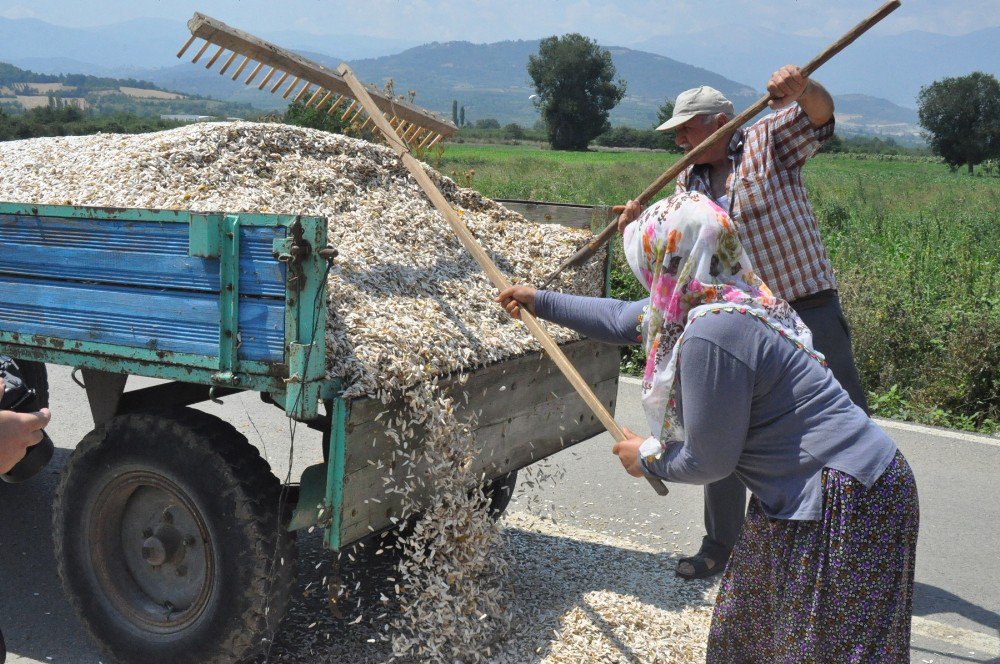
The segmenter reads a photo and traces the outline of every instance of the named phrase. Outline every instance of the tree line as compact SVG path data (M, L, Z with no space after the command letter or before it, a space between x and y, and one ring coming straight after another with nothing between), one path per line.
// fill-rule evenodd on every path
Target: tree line
M155 84L148 81L129 78L120 79L79 74L63 74L55 75L41 74L19 68L9 64L0 62L0 86L6 87L18 84L28 83L29 88L31 83L47 84L60 83L76 94L82 95L90 91L107 89L122 86L146 89L158 89Z
M143 133L173 128L181 125L182 123L124 113L108 115L97 115L71 105L65 106L52 104L19 113L12 113L0 108L0 141L59 136L84 135L99 133Z
M590 144L637 143L631 147L660 147L673 141L667 137L658 143L641 130L611 129L608 113L626 96L626 81L616 79L617 74L609 51L600 47L595 41L579 34L568 34L561 37L553 36L541 41L537 55L530 56L527 68L537 94L537 105L546 128L548 141L554 150L585 150ZM994 76L981 72L975 72L966 76L942 79L922 88L917 100L920 125L925 129L930 149L954 169L965 165L971 174L975 165L1000 158L1000 84ZM668 101L660 110L658 125L669 118Z

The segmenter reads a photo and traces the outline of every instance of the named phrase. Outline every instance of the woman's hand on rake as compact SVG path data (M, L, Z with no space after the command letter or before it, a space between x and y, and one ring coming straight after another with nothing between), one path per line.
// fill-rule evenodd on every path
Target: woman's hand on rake
M531 314L534 315L534 306L536 291L533 287L521 285L515 285L504 289L495 299L512 317L520 319L520 312L522 306Z
M645 439L631 431L626 427L622 427L622 431L627 437L626 439L615 443L612 451L619 459L628 474L634 477L643 477L644 474L639 463L638 451Z

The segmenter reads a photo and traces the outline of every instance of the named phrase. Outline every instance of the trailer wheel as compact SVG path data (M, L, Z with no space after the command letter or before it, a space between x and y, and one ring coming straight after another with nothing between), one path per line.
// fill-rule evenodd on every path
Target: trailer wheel
M491 517L495 520L500 518L506 510L511 500L515 488L517 477L517 471L515 470L507 474L496 478L487 483L483 490L490 502L488 510Z
M56 494L54 509L55 554L64 590L86 628L106 651L122 662L232 662L249 655L268 641L285 611L296 568L294 538L285 528L289 510L279 513L280 484L256 449L228 423L196 410L185 408L118 415L86 436L70 458Z

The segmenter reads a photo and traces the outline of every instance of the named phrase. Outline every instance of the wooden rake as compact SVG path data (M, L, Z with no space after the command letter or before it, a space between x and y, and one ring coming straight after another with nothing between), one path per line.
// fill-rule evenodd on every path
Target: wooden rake
M443 216L466 249L483 269L494 286L500 291L512 284L496 266L425 171L419 161L411 155L406 143L367 89L356 77L346 63L336 70L368 117L384 136L389 146L399 157L435 207ZM522 307L521 320L573 386L590 409L617 441L626 440L624 432L559 347L533 316ZM659 495L668 495L667 487L658 478L646 478Z
M244 82L247 86L255 81L264 68L268 68L257 84L259 91L270 85L271 94L281 93L283 99L290 99L294 103L303 102L306 107L325 108L328 115L340 112L342 121L352 124L359 120L363 110L356 95L338 73L308 59L230 26L218 20L196 12L188 22L191 36L176 55L180 59L198 38L205 41L195 53L192 63L197 63L213 45L217 48L204 65L209 70L218 62L222 62L218 74L223 75L235 64L230 78L234 81L251 67ZM457 132L457 127L451 122L423 108L372 88L362 86L399 138L410 148L428 149ZM365 130L373 120L370 113L358 130Z
M720 128L669 168L640 194L635 200L644 206L665 186L674 180L678 175L721 140L763 110L771 99L770 95L764 95L761 99ZM805 76L809 75L901 5L900 0L890 0L831 45L807 64L800 69ZM614 237L619 219L615 218L608 226L555 270L538 287L544 289L554 282L565 268L583 265L604 244ZM611 211L618 213L624 212L624 206L614 206Z

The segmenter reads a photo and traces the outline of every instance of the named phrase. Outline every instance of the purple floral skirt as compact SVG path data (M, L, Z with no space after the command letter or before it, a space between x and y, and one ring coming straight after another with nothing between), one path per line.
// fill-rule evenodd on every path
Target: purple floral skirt
M919 517L917 492L913 474L904 457L899 453L869 490L849 475L830 469L823 470L823 515L820 521L797 521L768 518L755 498L751 500L744 527L724 574L716 602L708 642L707 663L787 663L796 662L879 663L908 662L915 553Z

